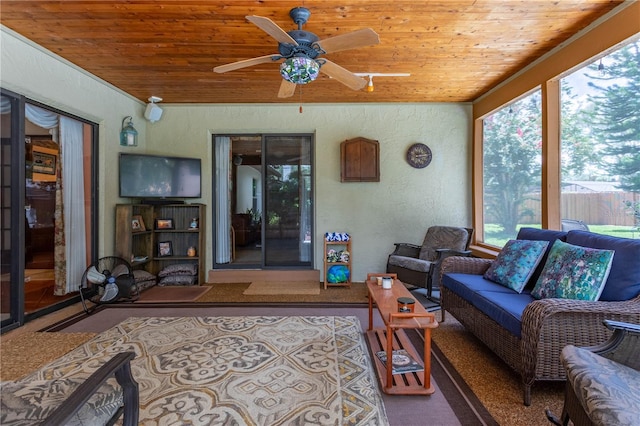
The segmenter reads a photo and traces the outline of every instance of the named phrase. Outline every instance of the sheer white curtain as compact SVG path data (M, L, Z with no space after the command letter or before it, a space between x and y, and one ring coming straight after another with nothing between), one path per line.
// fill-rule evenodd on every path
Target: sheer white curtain
M7 114L11 112L11 101L10 99L3 96L1 97L0 98L0 114Z
M231 141L229 137L215 137L214 143L215 154L216 202L217 207L216 210L216 263L222 264L231 262L231 253L232 249L230 239L231 230L230 217L230 193L229 182Z
M77 291L80 283L80 279L86 266L86 242L83 152L83 128L82 123L72 119L30 104L25 104L25 114L27 119L42 128L50 129L54 141L59 142L63 187L63 205L66 269L65 276L56 280L65 279L64 283L56 282L56 294ZM59 127L58 131L54 130Z
M66 288L67 292L78 291L82 275L86 267L86 242L85 209L84 171L83 156L83 126L81 122L61 115L60 120L60 137L61 145L62 177L64 184L63 194L65 233L66 244L65 249L67 264L67 283Z
M300 175L300 180L299 178L301 195L301 211L300 224L299 245L300 261L305 262L310 261L311 253L311 239L307 240L306 237L307 232L310 232L310 210L308 202L309 196L309 192L307 188L307 182L308 178L304 174L303 166L300 166L301 170L299 171Z

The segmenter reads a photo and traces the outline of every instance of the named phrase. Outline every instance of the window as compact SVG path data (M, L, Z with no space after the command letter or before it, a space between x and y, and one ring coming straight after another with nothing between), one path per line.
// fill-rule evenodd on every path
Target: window
M483 233L485 243L496 246L503 246L507 240L514 238L520 226L540 226L541 160L542 155L541 148L541 94L539 89L531 94L500 109L483 120Z
M604 44L582 42L578 47L569 45L532 65L521 74L474 102L474 137L473 202L475 239L472 249L475 255L493 257L508 239L515 238L520 227L525 226L553 229L588 229L593 232L630 238L640 238L640 67L640 38L638 32L630 38L620 31L622 27L607 23L585 36L592 41L606 39L610 50L605 54L596 48ZM593 52L584 52L585 45L593 46Z
M580 225L595 232L632 238L640 237L640 67L640 41L635 41L594 62L564 77L561 81L561 217L566 224Z

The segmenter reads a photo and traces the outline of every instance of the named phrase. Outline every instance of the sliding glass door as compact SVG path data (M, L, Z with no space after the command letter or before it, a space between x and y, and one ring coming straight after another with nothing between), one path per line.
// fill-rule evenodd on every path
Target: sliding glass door
M0 115L2 181L0 226L1 230L1 264L0 311L2 332L17 327L25 322L69 305L78 300L78 287L82 274L97 252L97 160L94 154L97 150L97 125L25 99L20 95L1 90Z
M20 236L24 233L25 225L20 207L23 203L21 180L24 176L21 159L24 152L20 143L21 126L19 110L20 106L19 96L3 91L0 98L0 128L1 136L0 159L1 166L0 221L1 232L0 245L1 264L0 268L0 326L4 330L19 326L23 316L23 300L24 296L20 285L24 280L23 270L24 264L20 248L21 241Z
M220 269L228 268L241 269L268 268L312 268L312 202L313 198L312 183L312 135L227 135L214 137L215 183L214 187L215 211L215 243L214 267Z
M301 266L311 266L311 208L312 204L311 177L311 138L307 136L265 136L265 145L264 166L268 172L265 177L264 215L264 262L266 267Z

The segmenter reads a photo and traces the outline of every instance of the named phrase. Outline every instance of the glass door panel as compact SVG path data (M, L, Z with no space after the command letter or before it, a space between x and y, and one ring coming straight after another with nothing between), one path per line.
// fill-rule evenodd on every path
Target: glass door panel
M24 229L21 221L24 214L19 207L21 203L20 198L20 168L23 164L20 160L21 151L19 147L18 139L20 134L18 109L19 99L2 93L0 104L0 130L1 134L0 157L1 170L0 197L0 230L1 234L0 243L1 262L0 299L0 307L1 325L4 330L17 326L22 321L23 313L21 299L22 293L19 285L24 279L20 269L25 262L19 258L24 251L19 250L20 236Z
M311 266L312 228L312 181L311 176L312 154L312 138L308 135L282 135L280 136L265 136L263 155L265 174L263 229L263 250L265 267L296 267Z

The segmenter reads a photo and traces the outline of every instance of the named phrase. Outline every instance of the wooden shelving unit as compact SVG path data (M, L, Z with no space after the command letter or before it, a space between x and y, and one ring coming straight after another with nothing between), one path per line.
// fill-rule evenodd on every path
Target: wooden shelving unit
M182 263L194 263L198 265L198 284L203 284L205 280L205 268L204 261L206 253L205 244L205 206L201 204L179 204L163 205L119 204L116 208L116 254L130 262L135 269L144 269L155 275L168 265ZM136 216L142 217L145 230L134 230L132 226L133 221ZM172 252L168 255L161 255L159 251L159 243L168 243ZM172 227L165 229L158 229L156 225L158 220L170 220ZM190 226L195 220L198 226L194 228ZM195 249L195 253L188 254L190 248ZM134 258L146 258L137 262Z
M143 269L151 273L156 274L153 269L152 261L153 255L153 221L154 215L152 206L137 204L118 204L116 207L116 225L115 246L116 256L121 257L130 263L134 269ZM141 217L143 222L137 221L144 228L133 229L132 225L134 218ZM143 260L134 261L134 258L140 258L147 257Z
M352 265L351 238L347 241L327 241L325 238L324 247L324 290L329 286L351 286L351 281ZM330 268L335 265L339 265L346 266L349 271L348 280L345 282L338 282L334 283L328 282L327 276ZM347 251L349 255L347 262L332 262L328 260L328 252L332 249L339 251Z

